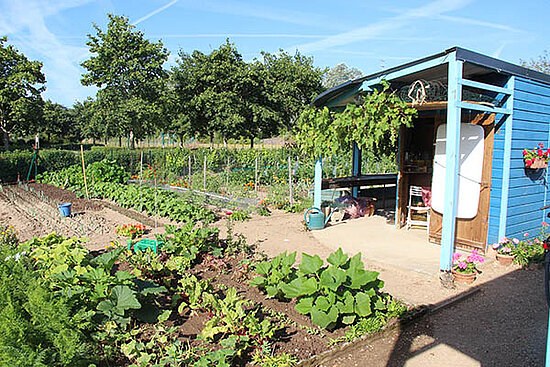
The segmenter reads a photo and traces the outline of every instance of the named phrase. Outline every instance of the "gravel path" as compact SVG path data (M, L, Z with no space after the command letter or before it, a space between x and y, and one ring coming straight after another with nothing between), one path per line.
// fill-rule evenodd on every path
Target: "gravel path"
M362 343L347 354L319 365L324 367L343 366L481 366L544 366L548 313L544 297L543 282L544 274L543 270L516 270L481 285L481 291L453 306L444 308L411 325L400 331L396 330L383 338Z

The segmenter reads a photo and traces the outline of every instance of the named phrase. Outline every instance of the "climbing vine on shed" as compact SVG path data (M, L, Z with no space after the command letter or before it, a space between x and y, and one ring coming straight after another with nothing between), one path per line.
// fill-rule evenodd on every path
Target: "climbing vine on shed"
M355 141L360 149L371 150L378 150L385 141L395 145L400 126L411 127L412 119L418 112L389 90L389 84L383 80L381 90L374 90L370 93L363 96L360 104L349 103L344 110L339 112L330 110L326 107L321 109L311 108L304 111L299 117L295 133L296 140L302 151L315 157L328 156L349 150Z

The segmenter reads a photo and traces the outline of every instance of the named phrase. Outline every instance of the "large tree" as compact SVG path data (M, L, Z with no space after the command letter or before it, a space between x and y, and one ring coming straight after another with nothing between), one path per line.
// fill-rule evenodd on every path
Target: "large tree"
M96 85L99 89L96 100L97 113L102 116L109 129L108 134L112 135L116 134L136 137L142 137L155 131L159 122L161 107L158 102L165 84L166 73L163 69L163 65L169 54L161 42L151 42L124 17L108 14L109 21L106 33L94 24L97 35L88 35L89 39L87 43L93 56L88 60L84 61L82 65L88 72L84 74L81 81L83 85Z
M79 126L78 128L76 117L73 109L70 109L60 104L48 100L44 104L42 118L38 128L38 132L46 134L48 142L52 142L52 137L67 138L76 140L80 137Z
M362 71L358 69L353 67L349 67L344 63L340 63L329 70L326 74L323 80L323 86L328 89L332 88L341 84L347 81L356 79L362 76Z
M3 135L4 149L9 151L9 140L10 134L17 132L30 132L29 128L39 121L42 110L42 102L41 93L44 89L45 77L41 70L42 66L41 62L28 60L27 57L10 45L6 45L7 37L0 37L0 130Z

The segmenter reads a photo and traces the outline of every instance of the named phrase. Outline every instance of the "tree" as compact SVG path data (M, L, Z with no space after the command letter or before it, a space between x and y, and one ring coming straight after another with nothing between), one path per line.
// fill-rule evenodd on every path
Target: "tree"
M235 45L227 41L218 48L214 50L208 55L198 51L188 54L180 52L177 64L171 71L171 77L169 85L171 126L172 131L181 137L186 134L213 137L216 132L224 138L245 137L249 139L252 147L255 138L272 136L282 128L290 128L302 109L322 90L321 81L324 70L313 67L313 60L298 54L291 56L281 51L277 56L262 52L263 61L256 60L250 63L244 62Z
M44 89L45 77L41 71L42 65L39 61L29 61L26 56L19 52L12 45L6 45L7 37L0 37L0 130L3 135L4 149L9 151L9 138L11 133L18 132L25 132L39 120L42 110L42 102L41 93Z
M298 52L293 56L281 50L276 54L262 53L267 73L267 77L266 82L269 87L268 94L270 99L275 105L274 109L278 115L278 122L281 126L291 129L294 125L294 123L301 113L319 93L323 92L322 79L327 70L318 68L313 66L313 59L302 55Z
M547 74L550 74L550 56L548 52L548 50L545 50L542 55L539 55L538 60L533 60L532 58L529 62L522 60L520 60L522 66L530 68Z
M73 110L49 100L44 103L42 118L38 131L47 135L47 140L51 143L52 136L68 138L77 138L80 136L75 115Z
M109 128L107 134L116 134L130 136L141 136L154 132L159 122L161 107L158 101L164 87L166 74L162 67L169 54L161 42L151 42L145 39L142 32L134 30L134 26L130 24L127 18L109 14L109 21L106 33L94 24L97 33L96 37L88 34L89 40L87 44L90 48L90 53L97 54L81 64L88 72L82 76L82 85L95 85L100 89L97 94L96 107ZM132 137L132 147L135 142Z
M323 80L323 87L329 89L342 84L347 81L352 80L359 78L363 75L362 71L358 69L353 67L349 67L344 63L340 63L329 70Z

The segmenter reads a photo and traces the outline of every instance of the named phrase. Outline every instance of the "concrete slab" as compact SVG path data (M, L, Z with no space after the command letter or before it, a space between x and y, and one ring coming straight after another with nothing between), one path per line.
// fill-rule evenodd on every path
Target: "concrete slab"
M432 276L439 274L439 266L440 246L428 242L428 236L426 230L421 228L413 228L408 231L404 228L398 230L392 225L386 224L385 218L378 216L373 216L350 220L332 225L322 230L311 231L311 235L323 245L336 251L340 246L346 253L353 254L361 251L364 261L371 261Z

